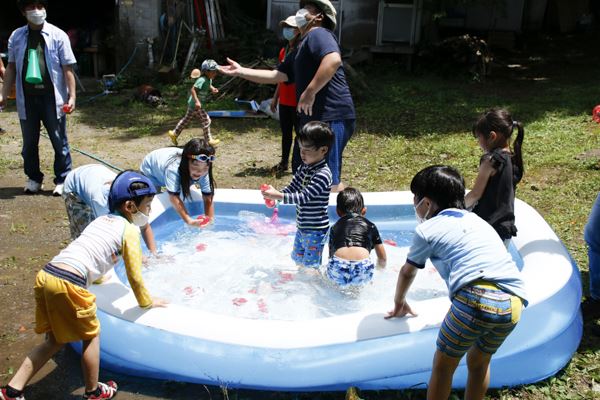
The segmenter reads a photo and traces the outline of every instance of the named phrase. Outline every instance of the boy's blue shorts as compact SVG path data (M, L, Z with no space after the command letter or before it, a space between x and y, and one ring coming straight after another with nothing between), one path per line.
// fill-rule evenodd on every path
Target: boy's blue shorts
M291 256L292 260L298 265L311 268L319 268L321 263L323 247L324 247L324 238L328 230L310 230L298 229L296 233L293 249Z
M345 260L334 255L329 261L327 268L326 275L330 280L340 286L357 286L365 284L371 281L373 276L374 264L372 260L368 258L361 260Z

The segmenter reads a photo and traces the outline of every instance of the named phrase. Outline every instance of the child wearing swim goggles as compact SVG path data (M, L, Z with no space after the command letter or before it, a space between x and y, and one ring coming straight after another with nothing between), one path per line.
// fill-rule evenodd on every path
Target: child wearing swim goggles
M191 226L204 227L214 220L214 211L213 198L215 183L213 176L213 164L216 159L215 150L204 138L194 138L187 142L182 149L172 147L157 149L145 156L140 166L141 172L151 180L159 190L164 187L169 194L169 199L173 207L185 223ZM191 185L195 185L200 188L204 205L204 215L200 219L191 217L184 203L186 199L191 198Z

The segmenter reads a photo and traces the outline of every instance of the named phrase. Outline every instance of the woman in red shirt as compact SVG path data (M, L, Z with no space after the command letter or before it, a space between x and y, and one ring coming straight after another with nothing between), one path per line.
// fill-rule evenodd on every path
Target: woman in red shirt
M279 118L282 135L282 154L280 163L272 167L278 174L288 170L288 163L290 152L292 146L293 130L298 133L298 122L296 110L297 103L296 98L296 85L293 83L288 84L283 82L277 85L271 104L271 111L275 112L279 103ZM279 63L283 62L287 55L295 51L299 38L299 33L294 16L291 16L279 23L283 30L283 35L288 42L285 46L281 48L279 55ZM294 146L292 157L292 174L300 166L301 162L298 144L294 141Z

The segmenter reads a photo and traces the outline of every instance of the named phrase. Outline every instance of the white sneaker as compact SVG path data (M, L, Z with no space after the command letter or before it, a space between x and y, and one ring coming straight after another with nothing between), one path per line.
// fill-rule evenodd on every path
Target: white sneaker
M37 182L29 178L25 186L24 191L26 193L33 194L39 192L43 187L42 183Z
M62 195L63 193L63 189L64 185L62 184L57 184L55 187L54 191L53 189L53 196L57 197Z

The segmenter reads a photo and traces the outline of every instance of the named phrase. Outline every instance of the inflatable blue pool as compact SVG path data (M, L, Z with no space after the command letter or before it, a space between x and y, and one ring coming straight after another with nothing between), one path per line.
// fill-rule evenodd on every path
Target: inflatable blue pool
M103 368L138 376L241 388L292 391L344 390L351 386L367 389L425 388L429 378L438 329L450 303L446 294L413 299L411 304L419 313L419 317L385 320L384 315L393 305L393 290L385 294L387 305L346 310L337 315L300 319L271 317L263 318L246 317L198 308L175 301L166 309L141 310L118 267L106 282L90 288L97 297L98 313L101 323L101 364ZM531 206L516 200L516 218L519 234L511 243L510 250L524 276L529 296L529 306L525 309L520 323L491 361L491 387L513 386L539 381L553 375L567 364L578 347L582 334L582 319L580 314L581 286L579 271L560 240L540 215ZM407 192L364 193L369 218L377 224L384 237L398 229L408 231L415 225L411 194ZM217 218L235 217L246 211L271 215L257 190L218 190L215 195ZM152 225L159 240L173 234L173 224L179 224L179 216L171 209L167 194L157 195L152 205ZM455 375L453 385L457 388L465 387L467 371L463 359ZM201 195L194 190L195 202L189 206L192 213L201 214ZM280 209L280 217L293 220L294 208L287 206ZM393 256L396 243L389 241L386 248ZM332 194L329 210L333 218L335 199ZM434 279L432 274L425 273L421 280Z

